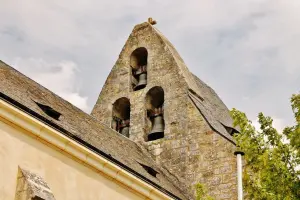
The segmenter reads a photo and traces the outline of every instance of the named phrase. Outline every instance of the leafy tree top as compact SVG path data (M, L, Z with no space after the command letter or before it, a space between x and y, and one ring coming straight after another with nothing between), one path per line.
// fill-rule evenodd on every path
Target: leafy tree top
M286 127L281 133L274 128L272 118L266 116L261 113L258 114L258 121L260 125L260 130L256 130L251 121L247 117L245 113L241 112L236 109L232 109L231 114L234 121L234 126L240 126L240 134L235 134L235 138L239 149L245 152L245 159L243 179L244 184L244 188L247 198L255 200L292 200L300 199L300 94L294 94L291 99L291 104L295 119L295 125L291 127Z

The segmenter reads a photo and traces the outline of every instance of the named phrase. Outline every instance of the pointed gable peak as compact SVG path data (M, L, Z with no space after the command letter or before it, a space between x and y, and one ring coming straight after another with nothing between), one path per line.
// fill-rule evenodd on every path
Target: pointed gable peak
M222 101L212 89L190 72L183 60L174 46L158 29L148 22L144 22L135 26L124 47L104 86L96 104L91 114L102 122L109 125L110 113L105 109L119 98L124 97L130 98L136 90L142 90L147 91L153 87L160 86L164 89L166 89L166 93L173 92L170 88L176 89L181 96L188 94L204 117L214 130L218 132L226 138L233 142L231 137L222 124L232 128L232 121L227 108ZM145 73L142 79L135 75ZM107 117L103 117L103 112L107 113Z
M160 38L161 43L166 51L169 51L171 55L175 62L180 74L182 75L188 87L190 97L194 93L200 100L200 104L196 106L213 129L220 133L221 135L234 143L232 136L227 132L224 126L232 127L233 123L226 106L212 88L211 88L192 73L191 73L181 57L175 47L158 29L147 22L135 26L134 31L142 29L147 27L151 27L152 31L156 36ZM195 103L194 99L192 98L193 102Z
M198 93L200 92L197 85L197 80L195 80L194 76L189 70L178 52L173 44L168 40L166 36L163 35L163 33L153 26L148 22L143 22L145 23L138 24L135 26L133 30L131 35L139 35L144 33L146 33L141 30L148 28L151 29L151 33L155 35L160 39L161 43L164 47L165 51L169 51L169 52L174 60L179 70L179 73L182 74L189 88L193 90Z

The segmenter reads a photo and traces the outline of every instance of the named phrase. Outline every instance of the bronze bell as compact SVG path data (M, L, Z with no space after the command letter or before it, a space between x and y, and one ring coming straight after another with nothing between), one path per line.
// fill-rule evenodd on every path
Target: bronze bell
M129 132L130 120L123 120L121 125L121 129L120 133L125 136L128 137L129 137Z
M149 133L148 138L149 141L154 140L161 138L165 137L164 136L164 123L163 116L161 115L156 115L158 116L154 116L153 122L152 131Z
M143 73L139 75L139 79L138 84L135 86L135 90L138 90L144 88L147 84L147 74L145 73Z
M129 137L129 127L123 127L121 131L121 134L127 137Z
M146 68L143 66L139 67L134 73L135 75L139 75L143 73L143 71L144 73Z

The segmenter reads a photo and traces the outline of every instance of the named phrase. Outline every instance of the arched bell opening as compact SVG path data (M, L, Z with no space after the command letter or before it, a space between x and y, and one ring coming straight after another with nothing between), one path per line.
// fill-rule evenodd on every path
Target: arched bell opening
M128 98L123 97L117 100L113 103L112 118L111 128L115 130L123 135L129 137L130 115L130 102Z
M151 88L148 92L146 96L146 103L147 115L148 127L152 127L148 129L147 139L146 137L146 141L151 141L159 139L164 137L164 131L165 127L164 118L164 107L163 109L164 101L164 90L160 87L156 86L156 87Z
M133 51L130 58L130 64L132 72L132 87L134 91L136 91L145 88L147 84L147 65L148 53L146 49L147 48L141 47Z

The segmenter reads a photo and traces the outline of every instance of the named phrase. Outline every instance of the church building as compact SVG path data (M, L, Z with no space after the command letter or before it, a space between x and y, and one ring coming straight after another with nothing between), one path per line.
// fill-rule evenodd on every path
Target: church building
M200 184L206 187L210 196L217 200L234 200L238 198L236 149L236 145L232 135L238 131L234 128L228 109L212 88L190 72L175 48L161 32L154 27L153 20L135 26L114 65L90 114L86 113L16 70L0 60L0 200L108 200L155 199L160 200L183 199L196 199L196 186Z

